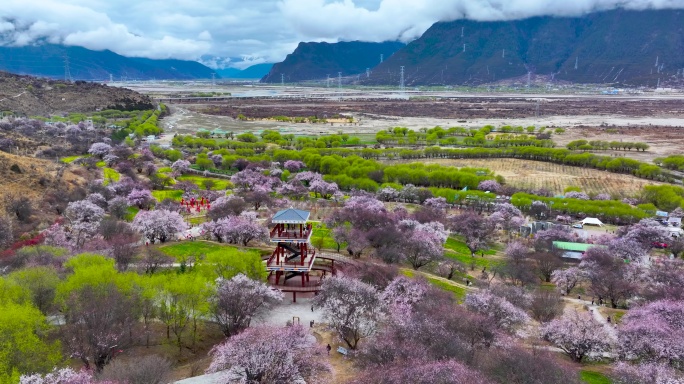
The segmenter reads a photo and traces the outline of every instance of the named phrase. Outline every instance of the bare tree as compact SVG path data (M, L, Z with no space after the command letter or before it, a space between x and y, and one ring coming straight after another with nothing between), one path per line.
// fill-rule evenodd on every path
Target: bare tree
M129 384L163 384L167 383L171 372L172 365L170 361L158 355L150 355L128 360L117 360L105 367L100 376L100 379Z

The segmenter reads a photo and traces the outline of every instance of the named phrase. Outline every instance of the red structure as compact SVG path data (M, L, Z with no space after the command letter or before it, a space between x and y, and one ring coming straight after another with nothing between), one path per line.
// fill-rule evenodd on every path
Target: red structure
M322 278L328 273L334 274L334 260L326 257L317 257L315 249L310 244L313 227L308 221L310 212L291 208L277 212L271 220L274 226L270 233L270 241L276 244L276 248L268 260L266 267L269 272L268 280L270 284L284 292L292 292L294 302L298 292L306 292L315 293L319 291Z

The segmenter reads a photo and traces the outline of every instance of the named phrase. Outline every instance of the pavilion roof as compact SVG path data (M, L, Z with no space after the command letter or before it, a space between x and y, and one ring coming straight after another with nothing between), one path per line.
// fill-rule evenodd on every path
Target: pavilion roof
M306 223L310 215L309 211L300 210L292 208L289 208L284 210L278 211L273 217L271 221L274 223L283 223L287 224L298 223Z

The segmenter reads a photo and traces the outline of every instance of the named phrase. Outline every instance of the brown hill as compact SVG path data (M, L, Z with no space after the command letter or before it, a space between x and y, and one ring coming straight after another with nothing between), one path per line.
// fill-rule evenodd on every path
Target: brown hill
M11 111L17 114L29 116L44 115L77 112L89 112L108 109L127 110L142 110L155 108L150 98L129 89L108 86L103 84L78 81L73 83L11 74L4 72L0 72L0 111Z

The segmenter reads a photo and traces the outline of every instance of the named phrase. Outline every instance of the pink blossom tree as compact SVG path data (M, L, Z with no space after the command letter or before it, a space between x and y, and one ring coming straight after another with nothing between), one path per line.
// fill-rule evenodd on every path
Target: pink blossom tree
M385 288L381 294L381 298L385 305L392 307L404 307L409 308L424 299L429 290L428 285L423 281L412 280L404 276L399 276L391 281L389 285Z
M64 214L69 224L65 228L70 238L75 246L79 247L96 234L98 230L105 213L102 208L87 200L80 200L68 204Z
M305 165L303 162L295 160L287 160L283 165L285 169L293 173L299 171L305 167Z
M600 194L596 194L598 195L594 196L593 200L597 200L602 201L610 200L611 198L610 194L602 193Z
M280 183L279 179L267 176L255 169L246 169L235 174L231 177L231 181L237 189L252 191L257 187L271 191Z
M529 320L529 316L521 309L516 307L504 298L492 294L491 292L483 290L477 292L469 293L466 297L464 304L469 310L491 318L499 327L508 331L512 331L517 326Z
M613 254L608 248L596 246L588 249L585 253L580 264L580 268L584 271L586 277L590 284L591 291L597 296L609 300L614 309L621 303L632 297L637 291L637 283L638 279L641 274L639 267L634 263L627 263L622 259Z
M652 248L654 242L661 243L667 243L672 239L664 228L664 227L654 220L650 219L643 219L638 223L627 228L627 229L622 238L626 240L632 240L639 243L644 250L648 250Z
M524 223L524 219L521 211L510 203L499 203L495 208L494 213L490 216L490 220L494 221L510 234L510 232L516 230Z
M264 326L247 329L241 333L230 338L224 343L213 348L210 353L212 360L208 373L225 372L223 380L227 382L260 383L292 383L303 381L314 384L322 382L322 375L331 370L324 358L325 354L323 349L317 346L315 338L302 327L297 325L283 328Z
M181 160L176 160L171 166L172 170L176 173L181 174L186 173L190 168L191 163L189 161L180 159Z
M252 280L243 274L239 274L228 280L219 279L217 282L217 291L212 301L212 313L214 318L221 328L222 332L228 337L232 336L249 327L253 317L268 309L274 304L282 300L283 294L278 290L273 289L264 283L256 280Z
M132 224L133 228L138 231L151 242L158 240L163 243L164 242L178 233L186 231L189 228L187 224L179 213L163 210L154 210L150 211L140 211L135 217Z
M435 198L430 198L426 199L423 205L427 207L430 207L434 209L442 211L447 209L448 205L445 197L437 197Z
M676 367L681 367L684 362L684 301L660 300L631 310L624 316L618 333L619 355L626 359L636 359L655 362L664 362Z
M152 195L150 191L146 189L134 189L127 195L127 200L128 204L132 206L136 206L140 209L146 209L152 206L156 200Z
M572 191L565 193L564 197L570 199L588 200L590 199L588 195L583 192Z
M416 221L410 220L403 220L399 225L401 231L403 235L399 242L405 258L412 266L416 270L422 267L440 259L443 255L443 246L447 238L447 233L441 223L433 222L425 224L421 224Z
M631 364L623 362L619 362L615 367L612 377L615 384L679 384L684 382L684 376L679 370L679 372L665 364L653 363L647 363Z
M494 180L482 180L478 185L477 189L483 191L489 191L494 193L498 193L501 189L502 188L500 184Z
M314 180L310 182L309 190L322 198L327 199L331 198L335 193L339 192L338 184L334 183L329 183L322 180Z
M19 380L19 384L84 384L107 383L94 379L92 373L86 370L76 371L70 368L54 369L53 372L44 375L38 374L22 375ZM113 382L107 382L113 384Z
M656 259L646 270L646 274L641 291L641 295L648 300L654 301L663 299L678 300L684 300L684 260L678 259Z
M581 362L585 357L593 355L596 356L608 351L611 347L609 334L605 330L604 325L595 320L593 316L587 312L582 312L572 311L565 315L559 319L555 319L541 327L541 336L545 339L564 351L574 362Z
M481 373L477 372L454 360L428 362L418 361L405 362L371 369L362 372L359 377L351 382L354 384L403 384L407 383L418 384L467 384L476 383L487 384L494 383Z
M449 226L451 230L461 235L465 238L465 242L473 257L477 251L487 249L492 240L494 234L493 223L482 216L476 213L469 211L451 218Z
M100 142L92 144L88 151L88 153L89 153L100 158L101 159L106 155L109 153L112 148L111 146L105 143Z
M384 187L377 191L376 196L377 194L377 198L383 201L387 202L392 201L396 201L399 197L399 191L391 187Z
M325 280L319 293L314 299L314 305L322 309L325 321L334 329L338 337L342 340L352 349L356 349L360 340L373 335L377 331L378 322L383 316L383 305L378 291L373 287L358 280L341 277L332 277Z
M580 268L576 267L569 267L571 268L561 269L555 270L552 274L551 280L557 287L560 292L568 296L572 290L584 277L584 272Z
M230 216L219 219L215 221L208 222L203 224L204 229L215 237L217 241L224 241L233 244L240 244L244 246L248 245L250 241L256 240L265 241L269 236L266 228L256 220L256 215L252 212L244 212L238 216Z

